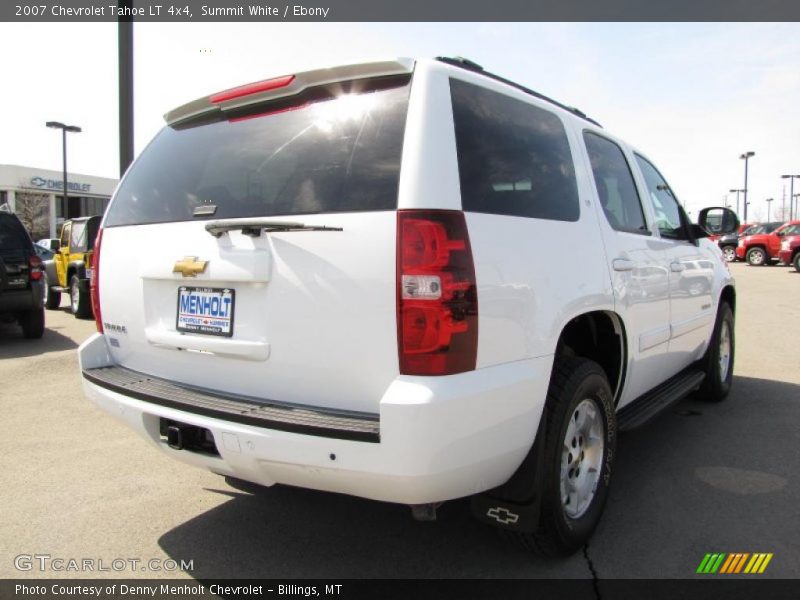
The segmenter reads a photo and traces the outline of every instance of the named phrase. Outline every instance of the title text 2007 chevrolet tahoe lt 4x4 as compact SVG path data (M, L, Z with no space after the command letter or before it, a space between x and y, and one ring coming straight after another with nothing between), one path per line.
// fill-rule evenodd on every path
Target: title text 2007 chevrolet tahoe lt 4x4
M470 495L478 518L514 532L528 546L548 554L566 554L582 546L598 522L612 477L618 428L634 427L693 390L715 401L727 395L733 370L735 292L731 275L704 229L691 223L654 163L578 112L460 59L398 60L309 71L267 80L201 98L166 114L167 125L132 165L110 204L96 243L92 299L99 332L79 348L84 387L91 399L173 457L217 473L265 485L280 483L411 505L417 518L433 518L437 503ZM724 208L701 212L701 224L719 234L736 230L736 216Z

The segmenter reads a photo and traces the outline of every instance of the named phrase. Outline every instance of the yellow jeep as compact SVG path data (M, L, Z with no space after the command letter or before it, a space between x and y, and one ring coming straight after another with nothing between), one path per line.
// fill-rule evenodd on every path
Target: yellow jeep
M61 293L68 293L70 300L70 310L78 318L93 318L89 288L92 264L93 247L102 216L92 216L68 220L62 225L59 250L54 254L55 271L58 285L48 285L45 306L51 310L59 307L61 300Z

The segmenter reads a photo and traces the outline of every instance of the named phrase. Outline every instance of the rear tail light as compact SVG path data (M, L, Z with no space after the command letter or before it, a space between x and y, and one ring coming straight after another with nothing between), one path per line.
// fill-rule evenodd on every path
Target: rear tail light
M477 291L473 259L464 214L457 211L405 210L398 212L397 253L397 318L400 373L410 375L446 375L474 370L476 365L478 333L478 314Z
M42 279L42 259L38 256L34 255L29 258L29 277L31 281L38 281Z
M102 227L98 232L95 242L92 259L90 282L90 292L91 304L98 332L103 333L104 331L100 307L100 294L99 275L102 237L103 233Z

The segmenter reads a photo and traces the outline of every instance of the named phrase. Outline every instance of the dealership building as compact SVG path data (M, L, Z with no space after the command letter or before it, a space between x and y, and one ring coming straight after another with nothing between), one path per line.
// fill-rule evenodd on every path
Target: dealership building
M63 172L15 165L0 165L0 209L16 213L28 230L34 240L58 237L58 231L64 220L73 218L103 214L118 182L116 179L67 172L68 196L66 201L63 196Z

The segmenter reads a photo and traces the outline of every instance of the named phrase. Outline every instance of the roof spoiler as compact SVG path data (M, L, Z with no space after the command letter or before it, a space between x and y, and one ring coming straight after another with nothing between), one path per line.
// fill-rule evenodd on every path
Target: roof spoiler
M165 121L171 126L219 111L224 112L264 102L297 95L307 89L326 85L337 82L397 75L410 74L414 67L414 60L409 58L396 59L319 69L253 83L210 95L185 104L165 114Z

